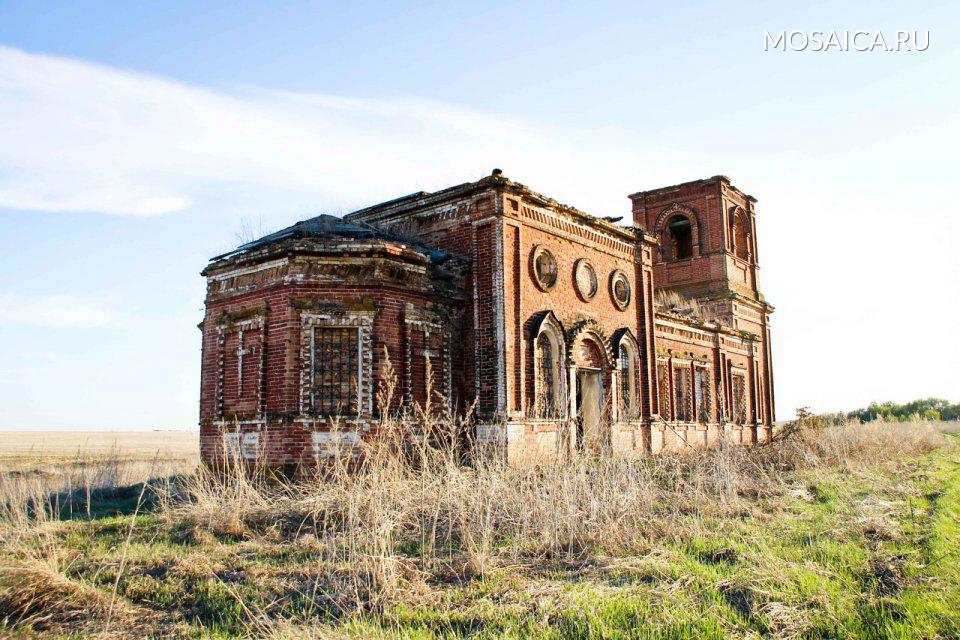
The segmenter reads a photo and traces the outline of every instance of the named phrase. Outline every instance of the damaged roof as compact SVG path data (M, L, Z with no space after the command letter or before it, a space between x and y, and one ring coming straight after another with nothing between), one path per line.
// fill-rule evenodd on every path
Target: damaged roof
M641 229L616 225L623 217L597 217L533 191L524 185L507 179L500 169L494 169L491 174L473 182L467 182L431 193L420 191L361 209L340 217L324 214L299 222L291 226L240 246L233 250L212 258L211 263L238 257L251 251L288 240L329 240L333 239L391 243L413 250L425 256L435 265L458 257L437 249L426 246L413 239L388 232L365 221L375 222L478 190L494 187L507 189L539 204L551 207L599 230L615 234L628 240L635 239L635 234L645 235Z
M451 256L445 252L424 246L360 221L350 221L328 214L321 214L255 240L244 244L231 251L212 258L211 262L226 259L275 243L291 239L326 239L373 240L392 242L413 248L427 256L434 263L446 262Z

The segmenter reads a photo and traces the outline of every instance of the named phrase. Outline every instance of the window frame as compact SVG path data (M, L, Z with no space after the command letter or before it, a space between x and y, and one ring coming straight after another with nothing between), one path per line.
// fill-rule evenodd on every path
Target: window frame
M674 360L673 381L673 388L675 421L679 422L688 423L693 422L693 377L690 362ZM683 384L683 378L687 378L689 383L685 388Z
M361 390L364 384L362 337L358 326L333 324L313 325L310 331L311 342L310 349L311 356L310 367L310 411L312 415L323 417L340 417L351 419L359 417L362 412L362 399ZM352 394L351 402L353 410L345 413L341 411L334 413L317 410L317 385L316 381L317 371L317 351L316 336L318 330L352 331L356 333L356 364L357 382L356 387Z
M657 378L656 382L657 388L658 403L657 412L661 419L667 421L673 421L672 408L674 402L673 393L673 387L671 380L670 362L668 358L662 357L657 357Z
M618 310L623 311L629 307L632 300L632 287L629 280L626 275L622 270L617 269L611 272L609 286L611 299ZM623 284L625 291L625 296L623 300L619 298L616 292L616 288L618 284Z
M532 277L538 288L546 293L555 287L559 279L559 263L553 252L548 248L542 245L536 245L531 252L530 265L530 270ZM541 275L538 269L538 263L541 257L549 259L552 264L552 272L549 279Z
M256 401L256 409L254 413L262 417L266 410L265 377L267 343L266 334L267 327L263 313L255 308L253 315L241 320L234 319L237 314L250 315L249 309L234 313L234 317L225 313L216 324L217 342L216 406L215 411L217 419L224 419L228 414L236 415L236 405L252 400ZM228 356L226 347L229 334L238 333L238 340L243 332L258 332L260 339L259 350L254 361L257 362L256 381L256 394L243 395L242 378L239 359L229 364L237 366L237 396L231 399L235 404L233 409L228 411L226 405L227 396L226 389Z
M620 418L626 420L637 420L640 416L639 352L631 340L622 339L618 347L617 361L618 377L618 410L623 412ZM625 358L628 364L626 371L624 365ZM629 401L625 401L625 396Z
M314 386L313 373L315 369L316 347L314 340L314 328L353 329L358 330L357 351L358 372L356 395L356 413L344 417L353 422L365 423L373 415L373 322L376 311L339 311L321 312L301 309L300 316L301 331L300 348L300 390L299 407L302 418L309 421L330 418L332 414L323 414L315 409L313 390Z
M581 299L587 302L591 301L596 295L600 288L600 282L596 269L590 260L586 258L580 258L575 262L573 270L573 277L575 288Z
M566 395L565 375L566 369L566 342L562 328L556 322L551 314L542 323L533 338L533 401L530 407L533 419L552 420L562 420L567 418L569 400ZM549 342L550 354L552 361L554 403L552 408L543 407L540 403L544 381L542 374L543 368L540 352L540 345L541 339L545 339Z
M695 409L694 414L695 421L702 424L710 424L712 416L712 377L710 368L706 365L695 365L693 376L693 389ZM703 383L705 378L706 385L705 390Z
M733 214L730 220L731 253L737 258L744 261L749 262L752 257L752 237L749 220L742 210L736 210Z
M731 398L731 421L737 425L747 425L748 412L747 379L746 370L732 367L730 384ZM741 389L740 400L738 404L737 383L739 382Z
M668 253L667 260L673 262L692 259L694 256L694 221L687 215L678 212L671 216L664 224L664 234L665 238L668 242L664 243ZM689 254L682 256L679 255L679 242L675 242L675 237L673 228L685 223L687 231L687 236L689 247Z

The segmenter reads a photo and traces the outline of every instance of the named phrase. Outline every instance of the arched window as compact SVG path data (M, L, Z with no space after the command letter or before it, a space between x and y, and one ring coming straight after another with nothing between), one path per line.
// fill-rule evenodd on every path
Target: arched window
M637 354L631 343L624 340L619 347L618 359L619 379L619 411L622 419L633 419L639 417L638 386L638 361Z
M559 341L550 328L546 328L536 337L535 348L535 389L534 416L540 418L550 418L563 417L561 351Z
M665 228L665 249L668 260L678 260L691 258L693 254L693 230L691 221L685 215L675 215L667 224Z
M731 220L731 237L733 241L733 252L737 257L745 260L749 260L751 252L751 237L748 224L744 217L740 212L735 212Z

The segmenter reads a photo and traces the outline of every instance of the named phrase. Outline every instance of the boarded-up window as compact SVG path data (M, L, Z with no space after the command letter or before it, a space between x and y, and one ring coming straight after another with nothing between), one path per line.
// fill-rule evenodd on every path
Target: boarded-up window
M222 393L225 409L229 411L236 410L238 401L242 398L239 381L240 367L238 363L239 341L239 332L233 331L223 335L223 384Z
M433 411L442 411L446 401L443 395L445 377L447 373L444 368L443 352L444 348L443 335L437 331L425 332L414 331L411 337L411 355L410 370L411 398L417 407L424 411L429 407Z
M668 420L672 419L670 407L671 399L671 394L668 365L666 360L658 360L657 376L659 409L659 413L662 418Z
M697 366L694 373L694 385L696 404L697 422L702 423L707 423L711 421L711 393L710 374L708 370Z
M313 332L313 365L312 406L315 413L330 416L354 416L358 414L359 364L359 333L356 327L314 327Z
M261 379L261 366L262 334L259 328L226 331L223 340L222 398L224 411L242 413L256 411Z
M688 366L685 365L675 368L676 412L676 420L686 422L692 421L692 395L691 372Z
M746 389L745 378L744 374L732 373L732 419L735 424L745 424L747 419L746 412Z

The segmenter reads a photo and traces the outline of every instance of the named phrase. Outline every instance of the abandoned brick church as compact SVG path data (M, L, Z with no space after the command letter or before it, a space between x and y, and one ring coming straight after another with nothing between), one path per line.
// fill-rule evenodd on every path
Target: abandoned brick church
M487 177L432 193L419 192L339 217L313 217L214 258L202 273L207 279L206 312L202 325L201 450L208 461L226 449L244 457L292 467L374 436L385 407L379 406L378 386L391 366L399 386L391 412L430 399L456 413L475 405L476 441L496 445L512 463L564 456L578 449L627 457L711 445L722 439L741 445L765 441L774 435L774 403L769 320L773 309L759 292L754 199L720 176L632 194L633 227L615 224L618 219L596 217L546 197L496 171ZM332 416L339 416L339 427L330 430Z

